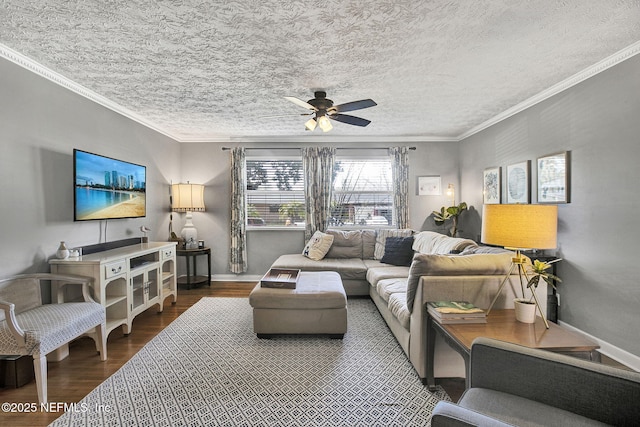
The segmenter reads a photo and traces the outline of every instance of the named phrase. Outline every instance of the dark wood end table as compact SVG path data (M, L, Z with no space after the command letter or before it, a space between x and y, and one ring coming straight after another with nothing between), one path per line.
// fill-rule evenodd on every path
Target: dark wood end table
M178 285L186 285L189 290L196 285L200 285L206 283L209 287L211 283L211 249L207 247L204 248L190 249L176 249L177 256L186 257L186 269L187 273L186 276L178 277L177 282ZM208 276L199 276L197 273L196 257L200 255L206 255L208 263ZM191 271L191 265L193 265L193 275Z
M541 318L537 316L535 324L527 324L516 321L514 310L492 310L487 317L487 323L471 324L441 324L428 316L427 327L429 331L427 343L427 384L430 389L435 387L434 366L435 334L440 334L449 345L463 357L465 363L466 385L468 389L470 352L473 340L478 337L486 337L534 348L546 350L600 362L599 345L580 334L561 327L554 323L550 322L547 330Z

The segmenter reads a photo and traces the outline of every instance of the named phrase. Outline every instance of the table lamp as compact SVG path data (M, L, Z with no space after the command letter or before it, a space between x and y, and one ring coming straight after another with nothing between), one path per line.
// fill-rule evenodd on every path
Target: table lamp
M197 231L192 221L192 212L196 211L205 212L204 197L204 186L200 184L188 184L172 184L172 210L176 212L186 212L185 223L184 227L181 232L181 236L185 242L185 249L196 249L198 246Z
M523 274L528 284L529 279L525 268L526 258L520 252L526 249L555 249L557 245L557 205L521 204L488 204L483 206L481 242L486 244L502 246L506 249L513 250L517 253L513 258L509 271L501 283L497 293L487 311L488 315L512 272L517 268L523 296L524 298L524 286L522 282ZM549 327L546 318L540 307L536 294L532 289L532 295L538 310L548 330Z

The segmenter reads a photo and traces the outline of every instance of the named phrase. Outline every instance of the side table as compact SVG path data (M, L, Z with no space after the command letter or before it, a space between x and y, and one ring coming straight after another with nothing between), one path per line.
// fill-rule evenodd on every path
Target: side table
M428 315L427 324L429 331L427 342L427 384L430 389L435 388L434 366L435 333L440 334L449 345L463 357L465 363L466 385L468 389L470 352L472 343L474 339L481 336L521 345L531 348L537 348L593 361L600 362L599 345L580 334L563 328L555 323L549 323L550 329L546 328L541 318L537 316L535 324L527 324L516 321L514 309L505 309L501 310L493 310L487 317L487 323L441 324Z
M176 249L176 255L182 257L186 257L186 276L178 277L177 282L180 285L186 285L189 290L193 286L206 283L210 287L211 277L211 250L208 246L204 248L192 249ZM196 257L200 255L206 255L208 264L208 276L199 276L197 273L197 268ZM191 269L191 264L193 267L193 275Z

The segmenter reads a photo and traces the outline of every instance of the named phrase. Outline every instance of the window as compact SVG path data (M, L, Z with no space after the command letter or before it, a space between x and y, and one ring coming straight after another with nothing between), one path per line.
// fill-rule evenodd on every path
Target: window
M278 160L248 159L246 160L247 188L247 225L253 227L278 227L283 226L304 227L304 175L302 169L302 160L298 158L283 158Z
M329 221L329 227L357 228L362 226L381 227L393 226L393 193L391 160L386 157L366 158L341 157L337 156L334 169L334 190ZM304 176L301 159L294 157L273 160L255 157L246 159L247 179L247 226L252 227L296 227L303 228L305 224L304 189Z
M332 202L331 216L328 223L333 227L342 226L393 226L393 193L391 160L387 158L364 159L342 158L338 156L335 163L334 174L334 192Z

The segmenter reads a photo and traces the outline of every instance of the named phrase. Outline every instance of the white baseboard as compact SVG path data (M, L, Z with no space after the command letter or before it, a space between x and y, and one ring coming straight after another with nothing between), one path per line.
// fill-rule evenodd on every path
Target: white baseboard
M246 275L224 274L213 274L212 277L212 281L216 281L239 282L257 282L263 277L260 275Z
M604 355L640 373L640 357L626 351L587 333L565 322L559 321L559 324L563 327L581 334L598 343L600 346L599 352Z

